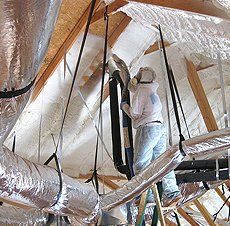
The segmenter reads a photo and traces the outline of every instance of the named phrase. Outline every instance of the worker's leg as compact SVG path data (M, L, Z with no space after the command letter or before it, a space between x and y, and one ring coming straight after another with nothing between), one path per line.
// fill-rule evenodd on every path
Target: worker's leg
M152 158L153 154L153 148L158 142L158 141L162 135L162 131L161 127L157 126L156 125L151 123L143 126L137 129L137 130L135 138L134 157L134 166L135 174L137 174L151 163ZM154 197L151 190L150 191L148 199L148 202L154 202Z
M176 180L174 171L169 172L166 176L162 178L162 184L164 192L165 195L170 198L173 198L181 194L178 187L176 183ZM158 125L159 129L163 130L161 131L163 132L159 133L163 135L161 136L153 150L153 157L152 161L166 151L166 134L165 129L163 125Z
M143 126L142 126L137 129L135 138L134 155L134 166L135 174L137 174L151 163L153 153L153 147L157 144L159 139L160 139L161 135L160 129L158 127L152 126L154 124L148 124Z

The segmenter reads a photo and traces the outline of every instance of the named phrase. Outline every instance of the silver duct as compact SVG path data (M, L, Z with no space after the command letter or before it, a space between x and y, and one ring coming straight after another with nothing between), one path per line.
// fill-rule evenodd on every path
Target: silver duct
M183 156L181 155L177 145L169 149L163 154L154 161L138 175L134 177L120 188L107 194L101 198L101 206L102 210L109 210L117 206L125 203L129 201L140 194L154 183L158 181L169 172L177 167L183 160ZM212 154L213 152L218 153L223 150L227 150L230 146L230 128L226 128L218 131L216 131L187 140L183 142L183 149L186 153L188 155L192 157L199 156L207 153Z
M21 89L27 86L33 81L45 55L49 42L58 14L61 3L61 0L2 0L0 3L0 54L0 72L1 70L0 87L0 91L8 91ZM28 92L18 97L7 99L0 99L0 144L2 144L14 125L17 119L28 101L31 92Z
M30 206L42 209L47 212L50 212L61 215L76 215L83 218L88 217L92 220L96 217L99 211L99 199L95 190L88 185L74 180L71 178L63 174L62 178L63 180L63 187L61 197L57 201L57 195L59 192L59 185L60 183L57 171L50 167L32 163L24 159L10 151L4 146L0 150L0 197L4 200L4 199Z
M47 221L48 214L46 214L39 210L26 210L19 208L11 206L6 206L2 205L4 206L0 206L0 225L22 226L44 226Z
M183 158L178 149L178 146L174 146L163 154L141 173L125 184L120 188L101 197L100 203L97 194L94 189L87 185L74 180L63 174L63 190L60 198L56 205L57 195L59 191L59 178L57 172L51 167L35 164L28 161L13 153L3 146L0 151L0 185L1 189L0 198L4 200L9 200L15 204L20 203L32 207L36 207L45 211L61 215L72 215L81 218L88 218L84 221L92 221L100 214L101 210L109 210L119 205L124 204L134 198L160 179L173 169L177 167ZM184 151L189 155L199 155L206 152L218 152L230 147L230 127L222 130L217 131L188 140L183 142Z

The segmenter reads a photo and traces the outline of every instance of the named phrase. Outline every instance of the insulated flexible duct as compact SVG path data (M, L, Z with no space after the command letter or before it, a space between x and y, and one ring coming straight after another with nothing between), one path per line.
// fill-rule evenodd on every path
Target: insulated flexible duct
M39 210L26 210L19 208L11 206L0 206L0 225L20 226L44 226L46 223L48 219L48 214L46 214Z
M61 197L57 201L57 195L59 192L59 183L60 183L57 171L51 167L35 164L18 156L3 146L0 150L0 185L1 191L0 197L4 200L5 199L17 203L19 203L44 210L44 211L62 215L75 215L83 218L88 217L92 220L97 215L99 210L98 197L97 193L93 188L86 184L76 181L65 175L63 175L63 187Z
M109 210L117 206L125 203L142 193L145 190L158 181L169 172L177 167L183 159L183 157L180 153L178 146L173 146L155 160L146 168L138 175L132 178L129 182L125 183L122 187L107 194L101 198L101 208L104 210ZM230 146L230 128L226 128L218 131L213 132L187 140L183 142L183 149L187 155L194 157L209 153L209 154L218 153L223 150L227 150Z
M20 157L3 147L0 151L0 185L1 189L0 198L10 200L11 202L20 203L29 206L38 208L50 212L61 215L73 215L77 217L86 218L87 222L94 220L99 215L101 210L108 210L125 203L129 201L151 186L151 184L158 181L170 171L178 166L183 159L177 146L173 146L162 155L154 161L142 172L123 185L122 187L103 196L99 199L97 194L94 189L87 185L74 180L63 174L63 191L57 204L55 204L59 190L59 182L58 173L53 168L32 163ZM183 142L184 151L189 155L195 156L207 152L211 153L228 149L230 146L230 127L222 130L217 131L188 140Z
M2 0L0 4L0 63L0 69L1 73L0 84L0 92L4 92L21 89L29 85L33 81L45 55L49 42L58 14L61 0L55 0L51 1L43 0ZM20 114L28 101L30 95L30 91L26 92L26 93L16 97L4 99L0 99L0 144L2 144L14 125Z

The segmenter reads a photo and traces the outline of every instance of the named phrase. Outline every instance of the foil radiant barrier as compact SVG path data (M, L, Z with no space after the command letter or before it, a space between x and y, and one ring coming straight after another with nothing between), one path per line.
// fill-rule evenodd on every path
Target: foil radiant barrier
M95 220L102 210L109 210L119 205L126 203L141 193L153 184L157 182L170 171L176 168L181 162L183 158L179 151L178 146L174 146L168 150L154 161L138 175L134 177L120 188L101 197L99 202L99 196L92 187L73 179L63 174L63 188L60 198L56 204L60 181L56 170L50 167L36 164L24 159L10 151L4 145L0 150L0 186L1 190L0 197L1 199L10 201L41 209L45 211L61 215L71 215L82 218L87 218L84 222L89 222ZM225 129L209 133L208 134L193 138L183 142L183 149L188 155L192 154L192 157L208 152L217 152L230 148L230 128Z
M57 202L57 196L59 192L60 182L58 174L56 170L48 166L36 164L24 159L10 151L5 147L0 148L0 197L3 201L5 200L22 204L41 209L45 211L61 215L74 215L79 216L82 218L89 218L89 220L93 220L98 215L99 209L99 200L98 195L94 189L90 186L73 179L63 174L62 176L63 184L61 196Z
M0 225L21 226L34 226L34 225L38 226L42 226L46 224L48 218L48 214L46 214L39 210L27 210L16 207L10 206L0 206Z
M167 173L174 169L183 161L183 157L179 151L178 144L169 149L163 154L156 159L147 167L139 174L134 177L118 189L111 192L101 197L101 206L102 210L109 210L119 205L126 203L142 193L145 190L149 188L152 184L157 182L161 180ZM225 149L226 151L230 146L230 128L220 130L216 131L187 140L183 142L183 149L187 155L191 155L191 157L194 157L209 153L211 154L215 152L217 153Z
M2 0L0 4L0 69L1 73L0 80L0 91L5 92L3 91L19 90L29 85L34 80L40 66L45 55L58 14L61 3L61 0L54 0L50 1L44 0ZM13 127L17 119L28 101L30 95L30 91L20 96L14 98L0 99L0 144L4 142L5 139Z

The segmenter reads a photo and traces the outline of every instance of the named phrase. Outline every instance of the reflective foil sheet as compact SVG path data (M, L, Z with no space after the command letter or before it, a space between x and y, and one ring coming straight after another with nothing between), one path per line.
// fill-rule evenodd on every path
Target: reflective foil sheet
M95 190L88 185L74 180L63 174L63 188L60 199L56 204L60 181L56 170L50 167L32 163L16 155L3 146L0 150L0 198L8 200L12 202L23 204L31 207L35 207L50 212L61 215L75 215L84 218L89 218L89 220L93 220L97 215L99 211L99 199Z
M101 198L101 208L104 210L109 210L119 205L126 203L134 198L150 187L154 183L158 182L164 176L169 172L177 167L183 160L183 156L181 155L177 145L169 149L155 160L138 175L134 177L120 188L107 194ZM200 136L187 140L183 142L183 149L187 155L194 157L207 153L219 152L230 147L230 128L226 128L218 131L211 132L205 135ZM198 188L197 193L201 192ZM194 194L195 190L191 193Z
M190 155L192 157L204 156L206 154L213 154L218 153L223 150L227 150L229 148L230 140L230 128L226 128L226 129L219 130L211 132L207 134L192 138L188 140L184 141L184 143L183 143L186 147L186 153Z
M23 226L41 226L46 224L48 215L39 210L26 210L19 208L11 206L0 206L0 225Z
M58 14L61 0L54 0L50 1L44 0L2 0L0 4L0 69L1 73L0 80L0 91L8 91L22 89L32 82L41 64L47 49L49 42ZM4 141L12 128L27 102L29 97L29 92L15 98L5 99L0 99L0 145Z
M57 195L59 191L59 180L58 173L53 168L32 163L16 155L3 146L0 151L0 184L1 190L0 197L3 201L6 200L13 202L17 205L19 203L27 206L34 207L53 213L61 215L72 215L77 217L77 219L84 218L85 222L94 221L100 214L102 210L109 210L119 205L126 203L138 195L158 181L170 171L176 168L183 159L177 145L173 147L160 156L138 175L118 189L102 196L100 202L97 194L94 189L87 185L74 180L63 174L63 189L60 198L57 203ZM183 148L186 153L196 155L206 152L218 152L224 148L228 149L230 146L229 136L230 138L230 127L222 130L217 131L188 140L183 142ZM192 197L196 192L196 195L203 191L195 186L194 192L192 189ZM191 193L191 188L184 190L188 191L187 198ZM190 146L195 148L190 149Z

